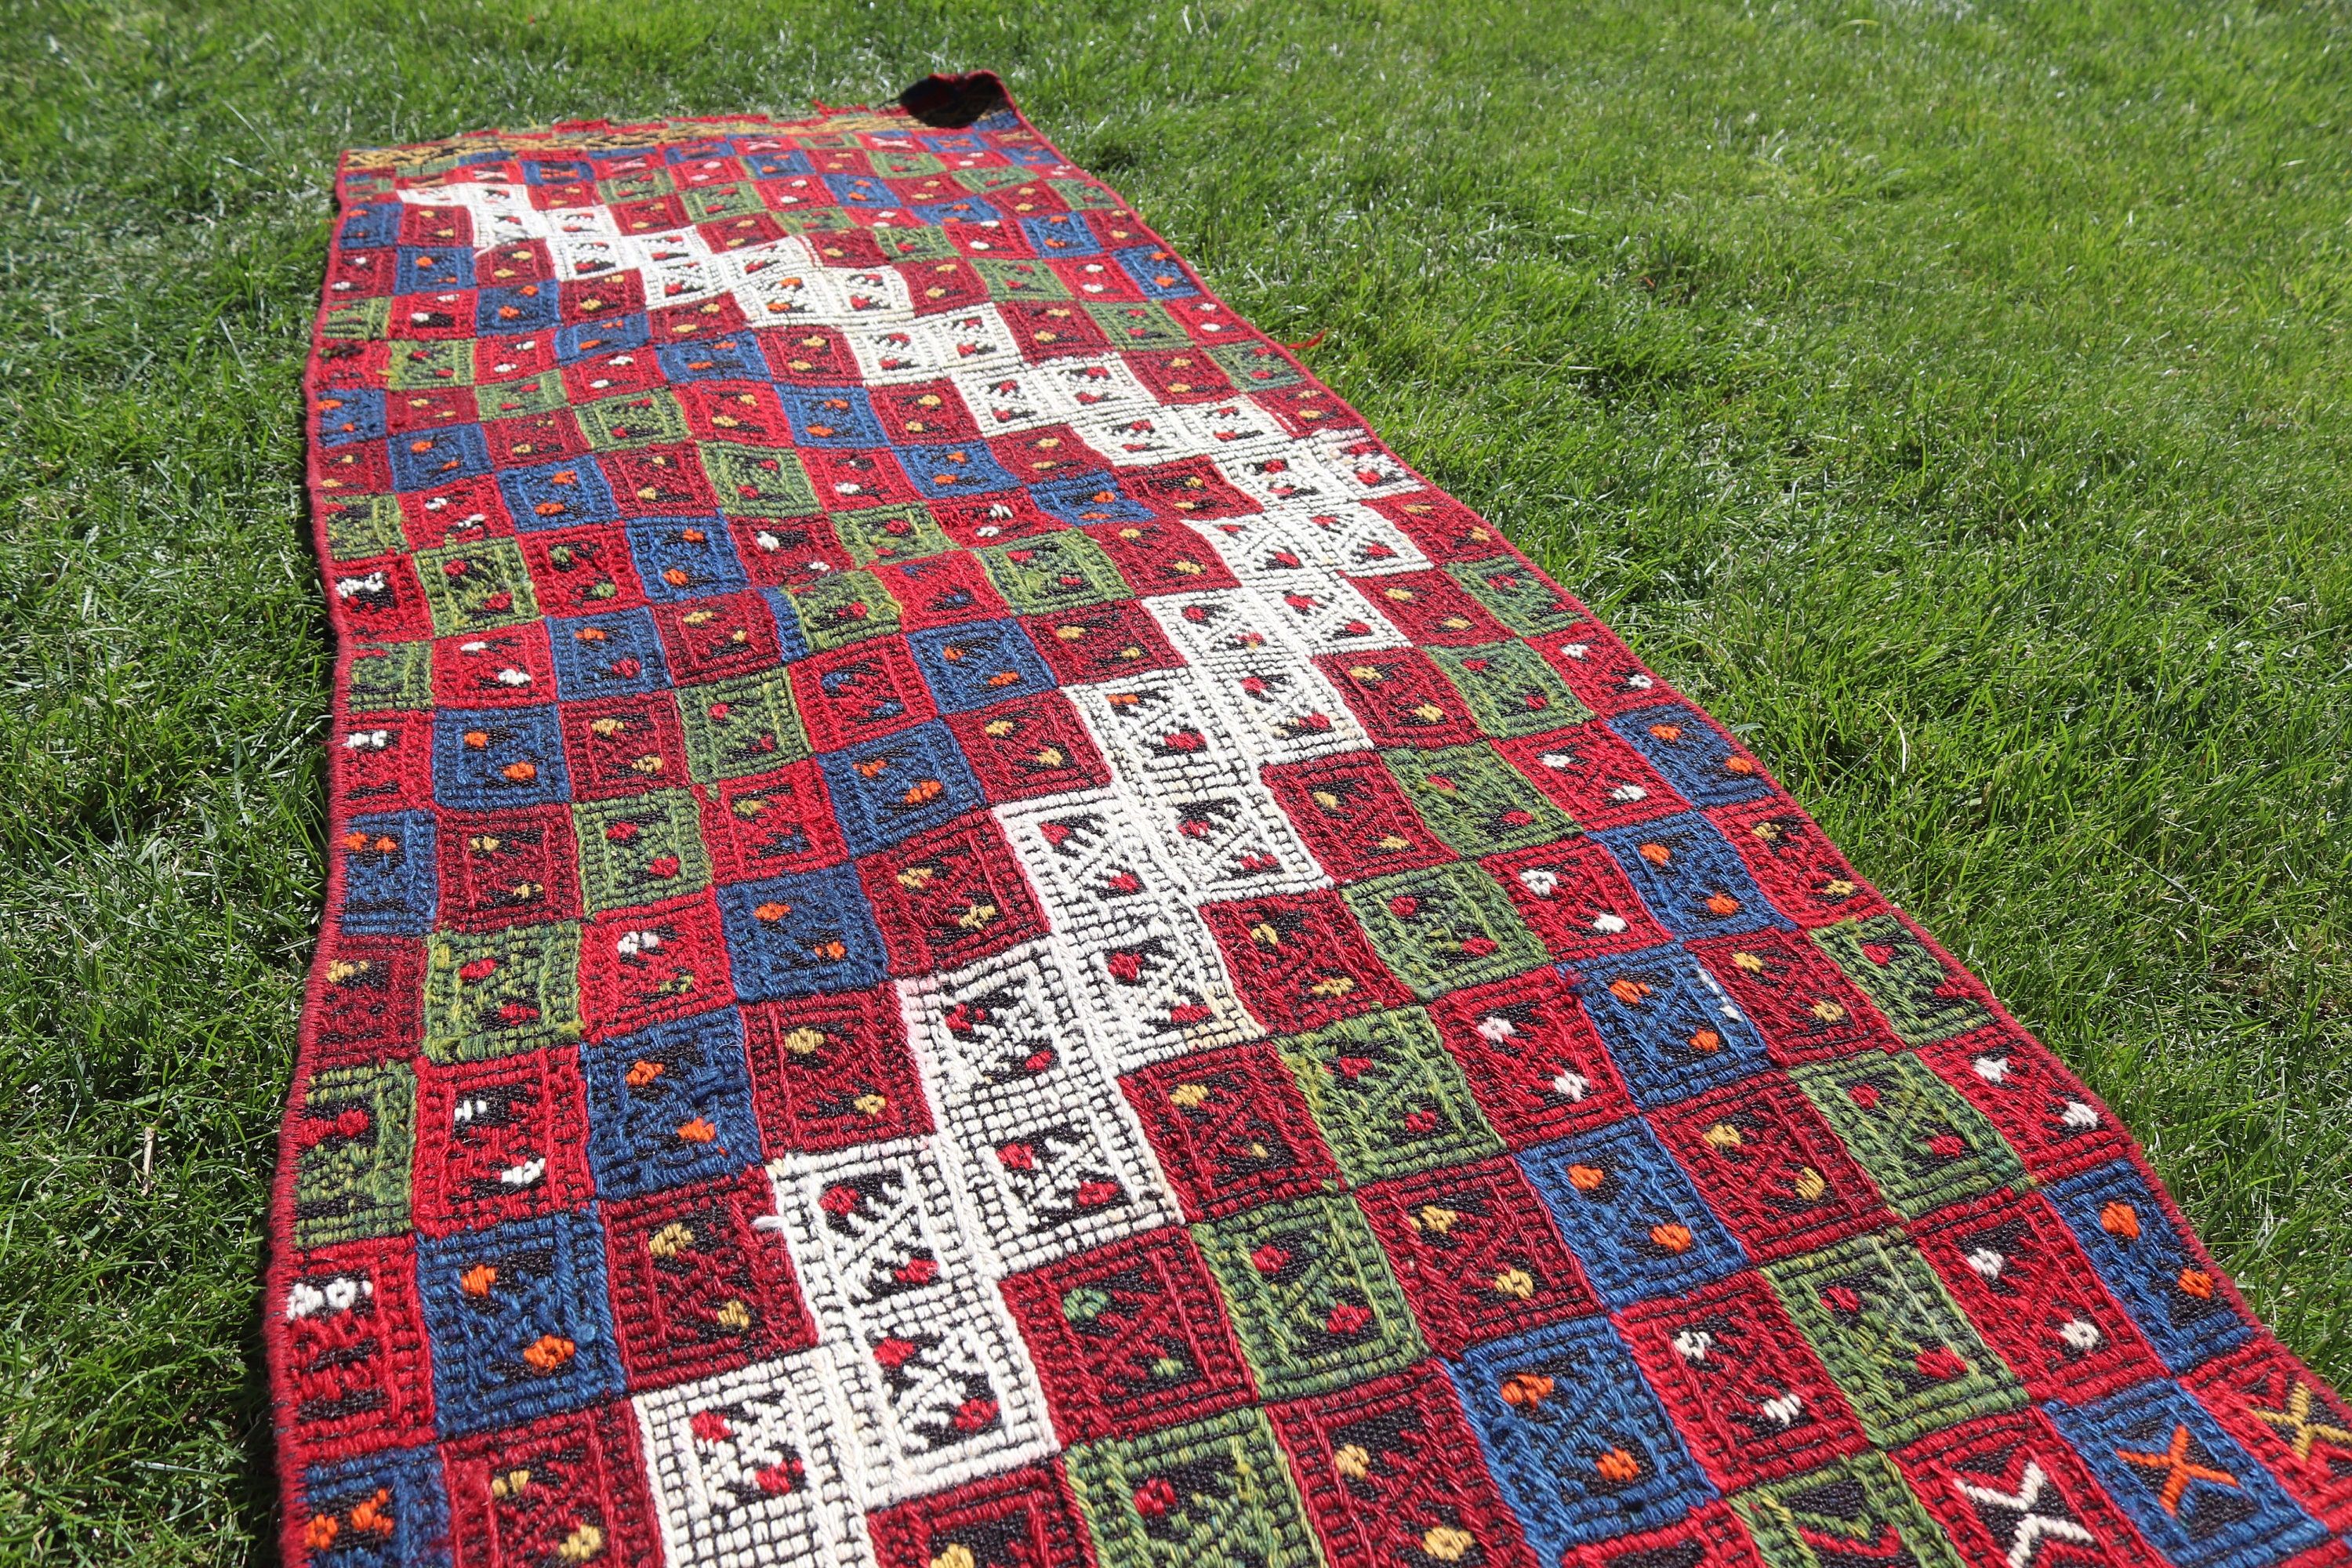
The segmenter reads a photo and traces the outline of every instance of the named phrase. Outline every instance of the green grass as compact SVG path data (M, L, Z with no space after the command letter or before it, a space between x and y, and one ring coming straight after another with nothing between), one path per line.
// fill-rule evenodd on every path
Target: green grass
M299 367L320 275L335 150L558 117L766 110L883 98L933 67L1000 68L1044 129L1130 196L1240 309L1281 337L1328 336L1308 357L1413 463L1497 520L1755 747L1875 879L1980 972L2136 1127L2200 1228L2290 1342L2340 1382L2352 1373L2352 971L2346 893L2352 526L2344 500L2352 24L2337 7L1801 0L1767 5L1377 4L795 7L627 4L109 5L8 3L0 16L0 1560L207 1564L267 1557L272 1507L257 1290L266 1187L319 897L329 649L300 500Z

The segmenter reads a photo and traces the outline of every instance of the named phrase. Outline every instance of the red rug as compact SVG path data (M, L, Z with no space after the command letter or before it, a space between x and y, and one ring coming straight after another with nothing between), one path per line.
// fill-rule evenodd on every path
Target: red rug
M1863 881L1756 761L1470 510L1423 481L1292 355L1235 317L1117 195L1066 161L985 76L919 84L901 109L494 133L347 155L309 385L316 532L338 636L330 889L276 1194L268 1317L290 1562L315 1564L1233 1568L2246 1568L2352 1563L2352 1415L2245 1310L2107 1111L1921 931Z

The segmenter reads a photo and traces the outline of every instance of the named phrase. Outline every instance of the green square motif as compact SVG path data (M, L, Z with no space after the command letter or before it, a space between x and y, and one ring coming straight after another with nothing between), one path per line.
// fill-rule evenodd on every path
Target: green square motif
M576 407L575 414L591 447L599 450L611 450L657 442L677 442L688 439L688 432L682 412L667 390L650 388L605 397Z
M1066 1456L1066 1473L1090 1532L1100 1568L1318 1568L1321 1560L1289 1469L1262 1410L1244 1408L1132 1438L1110 1439L1076 1446Z
M868 154L875 174L888 179L914 178L939 173L943 166L934 154L901 149L874 149Z
M686 197L689 217L698 224L761 213L766 209L755 185L743 181L719 184L697 187Z
M1305 379L1296 368L1272 347L1260 342L1215 344L1209 349L1211 359L1225 371L1235 385L1251 390L1273 390L1295 384Z
M1535 569L1507 556L1472 563L1450 563L1444 569L1502 623L1521 636L1533 637L1568 629L1586 620L1585 613L1545 580Z
M528 568L514 540L497 537L468 545L418 552L415 560L437 636L448 636L520 624L537 618L539 612Z
M1580 833L1579 826L1490 747L1479 743L1432 751L1404 748L1383 751L1382 758L1426 823L1451 847L1465 857L1476 858L1556 842Z
M834 513L829 518L837 537L859 565L902 562L954 549L955 545L921 506L900 506Z
M698 455L718 499L719 510L728 516L778 517L803 515L817 509L816 491L791 448L754 447L727 442L709 442L698 445Z
M1424 1012L1411 1007L1348 1019L1315 1033L1285 1038L1276 1045L1349 1182L1360 1184L1500 1153L1505 1146L1484 1118L1459 1068Z
M320 339L340 342L373 342L383 340L387 333L390 315L389 298L379 297L335 305L325 312L318 330Z
M395 710L425 710L433 708L432 644L422 640L414 642L357 645L352 651L348 674L349 706L354 713Z
M517 927L488 932L441 931L431 939L424 999L424 1052L429 1059L443 1063L490 1059L525 1050L578 1043L583 1033L579 1009L577 965L581 930L575 922Z
M566 405L568 401L560 373L551 368L529 378L503 381L478 386L474 390L478 418L485 422L513 416L542 414Z
M820 651L840 647L864 638L896 632L900 625L899 606L871 571L851 570L828 574L788 591L789 599L804 637L812 648Z
M415 1083L412 1069L401 1062L326 1068L314 1075L306 1088L299 1128L332 1130L302 1145L296 1158L294 1238L298 1247L308 1247L399 1233L410 1228L410 1182L414 1148Z
M1524 642L1515 641L1469 647L1433 646L1424 649L1464 699L1479 728L1487 734L1507 738L1528 736L1583 722L1593 717L1539 654Z
M818 234L842 232L856 226L845 210L836 207L827 206L786 210L773 215L786 234Z
M1792 1318L1853 1405L1873 1444L1889 1449L1964 1419L2018 1409L2027 1403L2024 1392L1947 1294L1932 1268L1898 1230L1869 1233L1762 1269Z
M1070 210L1116 210L1120 205L1115 195L1106 187L1088 180L1072 179L1055 179L1046 182Z
M1129 352L1166 350L1190 347L1191 338L1160 306L1149 300L1111 303L1087 303L1084 308L1117 348Z
M660 167L648 167L630 171L619 175L598 180L596 184L600 199L607 204L632 202L674 194L675 187L667 169Z
M708 784L760 773L810 754L784 673L771 671L678 689L676 693L681 717L690 776L696 783Z
M1549 962L1546 945L1519 918L1508 896L1493 878L1473 863L1455 862L1377 878L1345 888L1343 895L1385 963L1425 1002L1458 989L1522 974Z
M408 548L398 500L392 496L359 496L323 504L330 558L338 563L356 561L399 552Z
M1066 285L1041 261L1017 259L975 259L971 264L987 286L991 300L1066 300L1071 296Z
M401 343L395 346L386 369L386 385L394 391L435 390L472 384L475 379L474 342L469 339Z
M1874 1180L1890 1206L1907 1219L1919 1218L1937 1208L2005 1186L2024 1187L2029 1178L2015 1152L1993 1126L1955 1090L1908 1052L1871 1052L1853 1058L1796 1068L1791 1075Z
M1024 165L1010 164L1002 166L982 167L957 171L952 177L968 192L983 195L995 190L1022 184L1034 177L1034 171Z
M1852 1568L1860 1562L1906 1564L1907 1568L1963 1568L1946 1534L1923 1510L1885 1455L1872 1453L1833 1462L1786 1479L1765 1483L1734 1495L1731 1501L1769 1568Z
M1025 614L1042 614L1130 596L1130 589L1108 554L1089 537L1075 531L1041 533L1010 543L987 546L976 552L995 587L1015 611Z
M671 789L607 800L575 804L572 808L586 906L593 915L700 891L709 884L710 867L699 831L699 813L695 796L688 791Z
M1345 1194L1325 1194L1260 1207L1233 1217L1194 1226L1192 1232L1222 1290L1239 1341L1264 1398L1272 1401L1314 1394L1402 1370L1428 1353L1418 1328L1360 1210Z
M1948 972L1940 959L1893 913L1832 924L1812 931L1812 940L1886 1016L1897 1035L1909 1046L1921 1047L1937 1043L1995 1022L1992 1015Z
M919 227L876 227L870 230L887 258L893 261L950 260L959 254L941 228L926 226Z

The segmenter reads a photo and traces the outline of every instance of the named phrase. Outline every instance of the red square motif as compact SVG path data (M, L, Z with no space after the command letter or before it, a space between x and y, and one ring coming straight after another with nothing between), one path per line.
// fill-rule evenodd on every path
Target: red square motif
M597 1568L656 1568L662 1560L636 1423L625 1399L542 1418L519 1427L504 1427L444 1445L443 1466L450 1512L449 1542L457 1568L530 1568L567 1560L566 1545L594 1539L602 1547ZM512 1483L517 1471L528 1476L527 1485Z
M1191 1220L1213 1219L1272 1202L1336 1187L1339 1173L1291 1074L1269 1046L1251 1045L1198 1053L1129 1072L1120 1081L1164 1173Z
M1096 1568L1092 1543L1055 1460L961 1483L947 1490L877 1510L867 1518L880 1568L934 1568L942 1563L976 1568Z
M789 1151L818 1152L929 1132L932 1125L895 989L886 985L870 990L824 994L741 1007L756 1108L765 1150L771 1158Z
M1221 1294L1186 1231L1171 1226L1092 1249L1004 1280L1002 1289L1044 1385L1057 1433L1065 1445L1140 1433L1220 1412L1252 1400L1255 1390L1226 1316Z
M1345 1390L1276 1405L1268 1412L1278 1440L1290 1458L1314 1527L1333 1568L1373 1568L1447 1562L1481 1564L1483 1568L1526 1568L1535 1563L1514 1516L1499 1497L1447 1377L1435 1362L1424 1362L1405 1371Z
M438 1237L580 1206L594 1194L586 1157L588 1125L584 1086L574 1048L563 1047L468 1063L425 1063L419 1066L412 1202L415 1226L424 1235Z
M2165 1370L2063 1221L2039 1194L2002 1191L1940 1210L1912 1226L1913 1238L1979 1332L2013 1369L2034 1400L2061 1399L2079 1405L2092 1402Z
M1468 1165L1444 1168L1363 1188L1358 1194L1431 1347L1451 1358L1475 1343L1601 1309L1541 1201L1509 1158L1496 1158Z
M861 880L890 952L891 973L911 976L956 969L1045 934L1047 926L1018 859L993 817L977 811L862 860Z
M782 661L774 615L757 592L740 592L654 606L654 614L673 683L681 686L772 669Z
M1483 1112L1500 1135L1515 1149L1616 1121L1634 1110L1610 1053L1565 982L1552 970L1542 970L1505 981L1456 991L1433 1004L1429 1012L1444 1041L1461 1066Z
M1849 1404L1763 1279L1749 1270L1697 1289L1643 1302L1617 1315L1618 1328L1649 1384L1679 1426L1696 1458L1726 1492L1783 1477L1865 1449L1869 1444Z
M992 805L1099 787L1110 783L1111 773L1067 697L1050 689L948 717L947 723L988 801Z
M515 924L573 919L581 912L581 889L573 826L569 812L562 806L542 806L485 814L442 812L436 827L440 923L464 930L486 930Z
M773 1213L776 1197L764 1172L753 1168L730 1180L705 1182L603 1205L614 1321L629 1386L636 1391L707 1377L806 1348L815 1342L815 1330L800 1299L783 1237L778 1231L758 1229L753 1221Z
M318 1247L293 1255L272 1305L278 1310L269 1327L280 1338L273 1368L285 1438L303 1452L388 1447L428 1440L433 1433L433 1402L428 1344L416 1295L414 1240L401 1236Z
M579 972L581 1007L588 1038L600 1041L626 1035L657 1023L724 1005L733 999L726 946L715 901L707 894L611 912L592 920L582 935Z
M1769 1070L1650 1113L1651 1128L1685 1167L1716 1214L1758 1260L1771 1261L1812 1250L1861 1230L1893 1221L1873 1184L1804 1095L1781 1072Z
M1206 905L1199 912L1217 941L1237 993L1262 1024L1276 1034L1305 1033L1362 1012L1410 1005L1413 997L1380 960L1340 896L1334 890L1258 898Z
M572 796L578 800L605 799L685 784L689 777L676 706L669 691L655 691L561 705L561 723Z
M936 710L929 689L901 637L887 636L866 638L797 660L789 668L795 704L814 750L824 752L842 750L934 717Z

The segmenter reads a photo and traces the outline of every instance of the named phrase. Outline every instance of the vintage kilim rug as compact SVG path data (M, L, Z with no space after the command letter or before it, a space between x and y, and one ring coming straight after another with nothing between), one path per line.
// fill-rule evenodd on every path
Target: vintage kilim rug
M1068 163L982 78L922 84L906 110L532 131L348 155L310 384L316 528L339 636L330 891L277 1195L268 1320L291 1562L320 1568L797 1564L890 1568L2249 1568L2352 1563L2352 1415L2249 1315L2101 1104L1852 868L1751 757L1469 510L1425 483L1288 353L1235 318L1113 193Z

